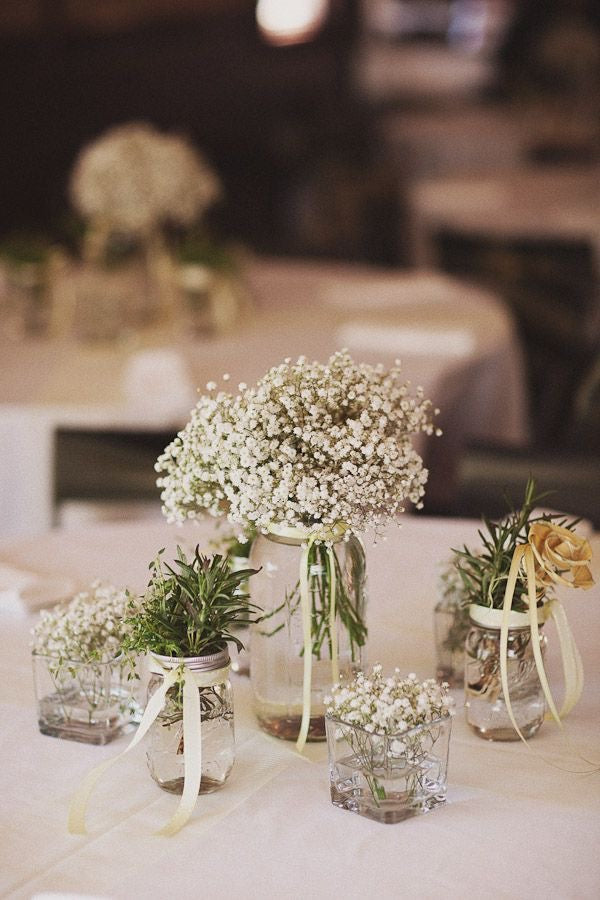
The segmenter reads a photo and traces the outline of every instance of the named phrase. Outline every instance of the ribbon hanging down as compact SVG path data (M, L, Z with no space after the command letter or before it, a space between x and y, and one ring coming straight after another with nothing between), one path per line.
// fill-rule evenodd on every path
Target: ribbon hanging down
M519 738L529 747L528 743L517 724L510 698L507 664L509 627L516 625L529 625L535 665L549 711L545 716L554 720L564 732L562 719L571 711L580 698L583 688L583 668L581 659L562 604L556 598L546 602L540 610L537 606L535 557L531 544L527 543L516 547L512 559L504 596L502 610L490 609L476 605L475 620L484 625L488 624L497 627L500 614L500 672L502 689L508 715ZM565 685L565 695L559 712L554 700L544 666L540 644L539 621L543 622L554 620L559 639ZM525 570L528 604L528 613L512 612L512 603L521 565ZM578 754L580 759L592 767L586 773L598 771L598 764ZM565 586L573 586L564 580Z
M85 818L88 801L96 785L106 770L137 746L149 730L164 706L169 689L177 683L182 684L183 704L184 780L183 792L177 809L169 821L156 834L168 836L176 834L189 819L195 806L201 785L202 757L200 688L214 686L227 680L230 668L229 664L217 670L193 671L179 659L174 659L172 666L165 667L153 657L149 666L151 673L164 675L163 682L149 700L135 735L124 751L91 770L81 783L71 802L68 817L68 831L73 834L86 834Z
M310 531L294 527L271 525L268 531L274 535L303 542L299 565L300 604L301 608L303 639L303 694L301 723L296 745L297 752L302 753L307 739L310 722L311 702L313 644L312 639L312 606L309 587L310 567L310 554L313 546L318 542L326 545L326 556L329 608L329 629L331 648L332 683L335 684L339 679L338 639L336 617L336 575L335 556L331 543L341 540L348 529L344 523L337 523L331 526L324 526Z

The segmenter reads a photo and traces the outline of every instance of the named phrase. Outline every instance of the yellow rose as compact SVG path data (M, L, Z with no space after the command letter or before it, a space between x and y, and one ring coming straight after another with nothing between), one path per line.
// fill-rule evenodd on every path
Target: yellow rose
M535 558L536 584L539 590L544 590L553 583L574 588L590 589L594 584L589 564L592 557L592 550L588 541L569 530L550 521L538 521L530 526L528 540Z

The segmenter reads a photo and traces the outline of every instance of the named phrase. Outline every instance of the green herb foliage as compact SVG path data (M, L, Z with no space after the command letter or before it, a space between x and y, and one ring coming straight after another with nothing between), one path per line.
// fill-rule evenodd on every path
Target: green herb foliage
M558 524L572 530L580 520L566 521L563 517L548 513L533 516L532 511L548 494L535 495L535 480L528 478L523 502L520 508L514 509L502 520L494 522L483 516L485 530L478 531L482 544L482 549L475 553L465 546L460 550L454 550L457 557L456 565L464 588L462 599L463 605L476 604L497 609L502 609L508 576L515 548L528 540L529 525L537 521L559 520ZM526 584L522 571L518 576L513 608L517 611L527 611L527 605L519 598L526 593ZM538 592L538 599L542 599L544 592Z
M211 557L202 556L196 546L194 557L190 562L179 546L173 567L162 561L162 549L150 566L152 574L146 591L141 600L131 606L127 622L129 630L124 646L127 651L146 652L150 651L161 655L181 657L198 656L219 652L229 642L235 643L238 649L243 649L243 643L232 633L232 629L246 626L257 619L261 609L249 602L249 595L244 592L244 583L259 570L249 569L232 572L227 558L217 554Z

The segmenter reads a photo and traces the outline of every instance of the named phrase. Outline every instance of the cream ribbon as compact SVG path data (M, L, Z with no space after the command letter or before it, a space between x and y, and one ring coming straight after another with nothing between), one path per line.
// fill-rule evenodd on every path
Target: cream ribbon
M500 670L502 690L509 718L519 738L530 748L516 721L510 699L507 668L508 634L511 627L529 627L535 664L549 712L545 718L552 718L564 733L563 719L573 708L580 698L583 688L583 668L580 656L562 604L556 599L548 601L541 609L537 609L534 554L530 543L516 546L512 559L501 610L487 608L477 604L470 605L470 616L479 624L500 627ZM554 621L559 638L565 685L565 695L560 711L556 708L544 666L540 644L539 625L550 619ZM519 613L511 610L519 569L523 563L525 569L528 597L528 613ZM577 753L578 757L593 767L588 773L598 770L598 765Z
M297 752L302 753L307 739L310 721L312 672L312 607L309 594L309 562L311 547L318 542L335 542L340 540L349 528L340 522L328 527L324 526L312 530L289 526L271 525L267 530L274 535L303 542L299 568L300 595L304 651L302 716L299 734L296 743ZM327 545L326 550L329 590L329 629L331 644L332 683L336 683L339 679L338 640L336 622L336 589L335 556L332 547Z
M183 792L176 812L157 834L169 836L178 832L191 816L200 790L202 765L201 718L199 688L214 686L227 680L230 666L208 671L193 671L178 659L172 666L165 667L153 656L149 666L151 672L163 675L163 682L149 700L135 735L125 750L116 756L103 762L89 772L82 782L70 804L68 818L68 831L73 834L86 834L85 819L87 805L92 792L105 771L139 744L157 718L165 703L168 690L179 681L182 685L183 695L184 786Z

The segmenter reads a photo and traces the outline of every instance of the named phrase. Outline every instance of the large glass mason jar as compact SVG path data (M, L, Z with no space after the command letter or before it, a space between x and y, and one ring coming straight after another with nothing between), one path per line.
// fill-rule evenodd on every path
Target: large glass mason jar
M312 655L310 687L310 714L307 741L325 740L325 701L333 682L332 652L337 658L340 674L349 676L364 666L363 650L367 633L365 622L365 557L363 545L356 535L333 540L330 551L326 543L314 543L309 547L307 565L301 569L303 538L279 534L258 535L253 544L250 557L250 566L261 571L252 578L252 601L264 610L261 620L252 626L250 670L256 716L263 730L282 739L297 740L300 730L303 708L304 670L304 638L301 599L301 579L305 577L310 607ZM335 633L331 627L331 589L335 589Z
M233 702L232 690L228 675L230 660L228 650L224 649L218 653L196 657L178 658L155 656L158 666L149 663L152 673L148 686L148 700L163 683L164 672L152 671L156 668L166 670L183 663L186 677L197 678L201 720L201 775L200 794L213 792L222 786L231 772L235 756ZM162 789L177 794L183 793L185 770L185 749L183 726L183 690L181 682L176 682L167 692L164 706L149 730L148 767L153 778Z
M477 735L488 740L506 741L519 740L508 713L501 682L500 655L500 628L481 624L471 615L471 627L467 635L465 646L465 703L467 722ZM521 627L509 627L507 657L506 661L510 703L517 725L525 738L530 738L537 732L543 723L545 711L545 701L534 658L531 632L528 624ZM539 638L541 653L545 653L547 638L540 628Z

